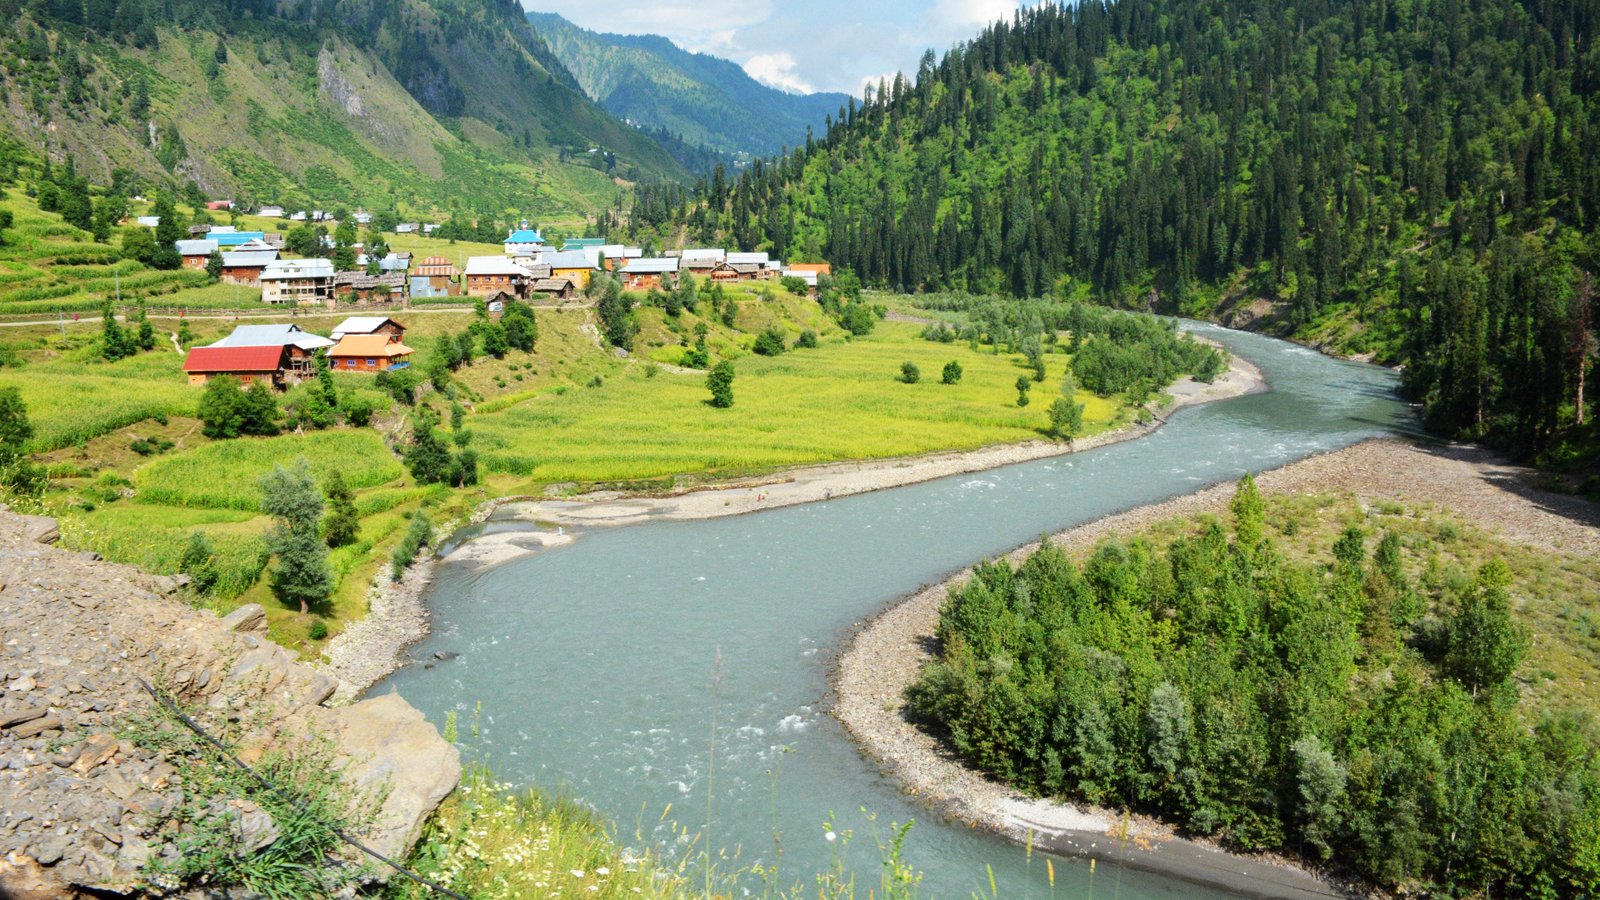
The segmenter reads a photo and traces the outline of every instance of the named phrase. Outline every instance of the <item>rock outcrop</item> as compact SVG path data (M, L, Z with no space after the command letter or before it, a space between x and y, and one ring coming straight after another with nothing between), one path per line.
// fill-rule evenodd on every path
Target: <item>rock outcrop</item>
M233 725L246 760L271 747L291 752L313 735L329 740L355 791L384 801L363 841L388 857L403 856L427 817L460 779L459 754L416 709L394 694L339 708L325 707L338 684L264 637L265 614L260 606L248 605L222 619L164 596L173 586L130 567L90 560L40 542L54 537L54 523L0 510L0 897L58 897L132 890L146 862L176 853L167 817L185 802L179 770L159 753L127 739L129 724L155 707L139 678L161 686L184 706ZM243 799L237 819L240 843L268 847L277 836L274 824Z

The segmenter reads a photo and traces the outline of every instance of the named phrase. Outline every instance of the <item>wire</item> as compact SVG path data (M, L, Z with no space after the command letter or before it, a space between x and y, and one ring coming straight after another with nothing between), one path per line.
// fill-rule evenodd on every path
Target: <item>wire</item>
M139 683L158 703L204 740L218 750L226 759L273 795L317 820L347 844L390 867L414 882L455 900L470 900L463 895L440 885L412 871L360 842L341 829L309 813L290 796L235 756L224 744L188 715L170 699L159 692L144 678L135 676Z

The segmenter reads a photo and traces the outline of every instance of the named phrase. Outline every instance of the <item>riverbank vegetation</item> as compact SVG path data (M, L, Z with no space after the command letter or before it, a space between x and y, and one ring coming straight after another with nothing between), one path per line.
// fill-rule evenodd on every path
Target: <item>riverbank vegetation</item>
M1600 883L1594 822L1600 819L1600 737L1592 718L1597 671L1590 609L1600 598L1600 567L1592 558L1540 553L1492 538L1435 511L1329 496L1262 499L1249 480L1242 482L1226 523L1213 518L1178 520L1121 542L1106 542L1079 560L1048 544L1016 566L1003 561L980 565L967 583L952 590L938 621L939 656L910 691L911 708L973 765L1031 793L1145 811L1242 849L1283 851L1354 870L1388 888L1457 894L1571 896L1592 893Z

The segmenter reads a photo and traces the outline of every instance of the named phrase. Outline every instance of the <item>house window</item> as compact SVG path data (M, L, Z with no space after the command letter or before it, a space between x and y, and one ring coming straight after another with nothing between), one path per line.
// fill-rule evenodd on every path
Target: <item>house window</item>
M376 360L371 358L366 360L366 364L369 368L376 366Z

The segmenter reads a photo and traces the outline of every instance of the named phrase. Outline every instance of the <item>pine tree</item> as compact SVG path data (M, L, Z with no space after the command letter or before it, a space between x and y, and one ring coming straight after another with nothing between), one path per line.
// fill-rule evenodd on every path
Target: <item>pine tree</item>
M353 501L353 494L346 484L340 472L336 470L328 478L324 491L327 498L327 513L323 520L323 533L326 544L331 548L337 548L354 543L359 538L359 517Z
M279 466L261 479L262 512L274 518L276 523L268 535L268 545L276 560L271 576L273 594L284 604L297 604L301 614L309 613L311 605L323 603L332 591L333 579L327 564L327 548L318 535L324 504L305 462L302 458L290 469Z

